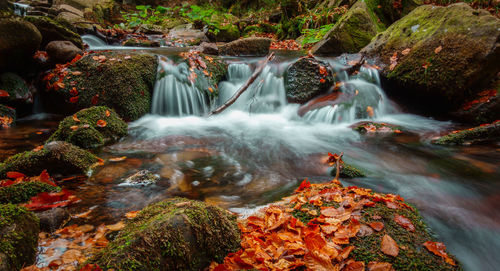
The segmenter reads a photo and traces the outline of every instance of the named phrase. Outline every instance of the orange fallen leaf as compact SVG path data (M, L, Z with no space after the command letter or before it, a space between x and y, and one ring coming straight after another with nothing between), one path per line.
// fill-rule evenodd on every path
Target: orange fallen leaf
M213 93L213 89L214 88L210 87L207 89L212 93Z
M23 173L10 171L11 172L7 172L6 175L7 178L12 179L23 178L27 176L24 174Z
M321 78L320 80L320 84L321 82L322 84L326 82L324 78Z
M411 232L415 232L415 228L410 219L409 219L404 216L397 214L395 214L394 219L395 222L407 230Z
M395 271L395 270L390 263L384 262L370 262L368 265L368 271Z
M374 111L372 107L371 106L367 106L366 110L369 116L372 117L374 116Z
M125 156L120 157L110 158L108 160L112 162L119 162L124 160L128 157Z
M71 73L73 74L71 75L78 76L82 74L83 73L79 71L75 71Z
M69 100L70 103L74 103L78 102L78 98L80 97L76 96L75 97L71 97Z
M382 237L381 247L381 251L385 254L390 256L397 257L397 256L399 252L399 248L396 242L387 234Z
M105 112L106 117L109 117L110 116L110 112L111 111L107 110Z
M72 119L76 122L80 122L80 121L76 115L75 113L72 117Z
M440 52L441 52L442 48L443 50L442 46L439 46L435 48L434 52L437 54Z
M449 264L454 266L456 265L455 261L451 258L450 258L446 252L446 247L443 243L439 242L434 242L428 241L423 244L430 252L431 252L436 255L441 257Z
M140 211L132 211L125 214L126 218L131 219L135 218L139 212Z
M87 264L87 265L80 269L80 271L102 271L102 269L96 264Z
M411 49L409 48L404 49L401 53L403 55L408 55L410 53Z
M122 221L120 221L115 224L109 225L106 226L107 229L111 231L118 231L124 228L125 227L125 223Z
M0 89L0 97L9 97L10 95L7 91L3 90Z
M44 146L45 145L41 145L33 149L34 152L37 152L43 150Z
M70 126L70 129L74 131L78 130L79 127L76 125L72 126Z
M74 218L88 218L90 214L92 211L93 210L88 210L88 211L74 215L71 216Z
M368 225L376 231L380 231L384 228L384 224L381 222L373 222Z
M106 126L107 125L106 121L102 120L98 120L96 124L98 127L102 127L101 128Z
M79 262L82 261L82 256L83 256L81 251L76 249L72 249L68 250L63 254L61 258L63 263L66 264L71 263L77 261Z

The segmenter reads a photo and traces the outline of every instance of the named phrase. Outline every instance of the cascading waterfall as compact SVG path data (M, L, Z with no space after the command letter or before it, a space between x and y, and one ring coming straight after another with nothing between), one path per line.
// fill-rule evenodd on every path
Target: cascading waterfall
M160 78L155 84L152 102L152 114L171 116L202 115L208 113L210 107L208 99L201 90L204 85L209 83L198 80L194 83L188 80L189 72L189 67L185 62L178 65L160 58L159 73Z
M93 35L83 35L82 38L83 42L88 45L91 50L99 49L107 47L109 47L106 42L97 37Z
M25 17L30 6L27 4L17 3L13 3L14 7L14 14Z

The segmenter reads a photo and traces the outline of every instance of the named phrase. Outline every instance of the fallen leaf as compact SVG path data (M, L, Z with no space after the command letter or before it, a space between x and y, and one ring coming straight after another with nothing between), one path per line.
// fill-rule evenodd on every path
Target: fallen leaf
M430 252L431 252L436 255L441 257L449 264L454 266L456 265L455 261L451 258L450 258L446 252L446 247L443 243L439 242L434 242L428 241L423 244Z
M102 269L96 264L89 264L85 265L82 269L81 267L80 271L102 271Z
M80 262L82 256L83 256L81 251L76 249L70 249L70 250L65 251L61 258L63 263L66 264L76 261Z
M367 106L366 110L369 116L372 117L374 116L374 111L372 107L371 106Z
M6 175L7 178L12 179L23 178L27 176L24 174L23 173L10 171L11 172L7 172Z
M83 73L79 71L74 71L73 70L72 75L77 76L81 75Z
M70 129L74 131L78 130L79 127L76 125L72 126L70 126Z
M73 96L75 97L71 97L69 100L70 103L74 103L78 102L78 96Z
M404 49L401 53L403 55L408 55L410 53L411 49L409 48Z
M439 46L435 48L434 52L437 54L441 52L442 48L442 46Z
M382 238L381 247L381 251L385 254L390 256L397 257L397 256L399 252L399 248L397 244L390 236L386 234Z
M106 117L109 117L110 116L110 112L111 111L107 110L105 112Z
M393 271L395 270L390 263L384 262L370 262L368 265L368 271Z
M76 115L75 113L72 117L72 119L76 122L80 122L80 121Z
M127 156L123 156L121 157L109 158L108 160L112 162L119 162L124 160L128 157Z
M106 226L107 229L111 231L118 231L124 228L125 227L125 223L122 221L120 221L115 224L109 225Z
M364 271L365 269L365 263L361 261L352 261L346 265L342 270L345 271Z
M132 211L125 214L126 218L131 219L135 218L139 212L140 211Z
M102 120L98 120L96 124L97 126L103 128L101 127L106 127L107 124L106 121Z
M373 222L369 224L370 227L377 231L381 231L384 227L384 224L381 222Z
M7 91L3 90L0 89L0 97L9 97L10 95Z
M395 214L394 219L395 222L407 230L411 232L415 232L415 228L410 219L409 219L404 216L397 214Z

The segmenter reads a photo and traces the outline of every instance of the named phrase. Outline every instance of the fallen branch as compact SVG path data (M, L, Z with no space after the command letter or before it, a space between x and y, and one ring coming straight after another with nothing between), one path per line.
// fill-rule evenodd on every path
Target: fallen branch
M358 62L353 65L349 67L344 69L349 75L353 74L354 73L360 69L362 65L364 65L366 62L365 58L363 55L360 60Z
M222 105L208 114L208 116L214 115L220 113L226 109L236 101L248 88L256 79L261 73L266 65L270 61L274 58L274 52L270 54L269 54L264 62L259 65L252 75L240 89L227 101Z

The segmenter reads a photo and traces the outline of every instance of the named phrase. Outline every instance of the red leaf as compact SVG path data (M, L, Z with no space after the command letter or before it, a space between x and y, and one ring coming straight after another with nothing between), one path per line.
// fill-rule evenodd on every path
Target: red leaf
M46 170L43 170L43 171L40 175L39 177L41 182L47 183L48 184L52 186L57 186L51 179L49 175Z
M102 271L102 269L96 264L87 264L87 265L80 269L80 271Z
M64 189L59 192L55 192L51 193L45 192L40 193L36 196L31 198L30 202L23 205L27 208L31 210L40 210L38 211L46 210L58 207L63 207L75 202L79 200L74 196L67 190Z
M106 126L107 125L106 121L102 120L98 120L96 124L98 127L102 127L101 128Z
M381 231L384 227L384 224L381 222L373 222L369 224L370 227L377 231Z
M406 218L406 217L401 215L395 214L394 219L395 222L407 230L411 232L414 232L415 230L415 228L410 219Z
M423 245L431 252L436 255L441 257L449 264L454 266L456 265L455 261L451 258L450 258L446 252L446 246L443 244L444 243L427 241Z
M80 97L76 96L75 97L71 97L69 100L70 103L74 103L78 102L78 98Z
M301 183L299 187L296 191L296 192L303 191L303 190L311 187L311 183L306 180L308 179L304 179L302 183Z
M0 88L0 97L9 97L10 96L8 92L4 90L1 90Z
M6 178L13 179L22 178L26 177L26 175L22 173L18 172L14 172L10 171L12 172L7 172L6 176L8 177Z
M92 105L96 105L98 102L99 94L96 94L96 95L92 97L91 101Z

